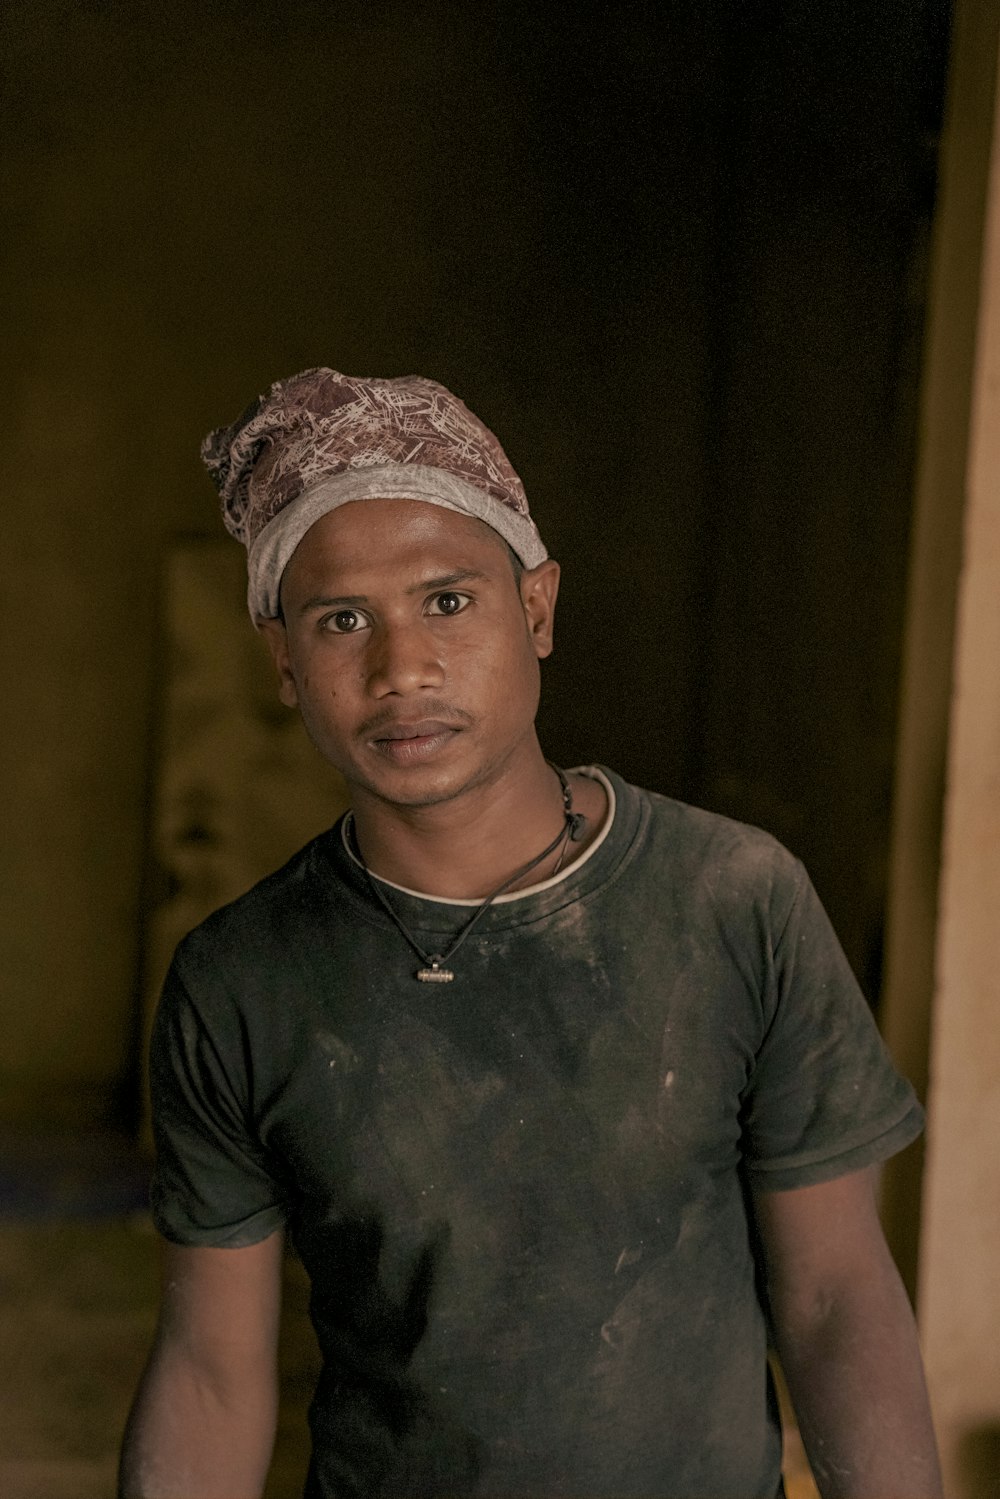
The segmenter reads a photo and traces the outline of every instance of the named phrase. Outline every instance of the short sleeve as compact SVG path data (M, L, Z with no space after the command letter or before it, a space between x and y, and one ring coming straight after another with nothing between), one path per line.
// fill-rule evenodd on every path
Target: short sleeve
M151 1203L155 1225L169 1241L192 1246L244 1247L261 1241L283 1225L286 1214L279 1178L264 1148L254 1138L248 1112L246 1078L240 1079L244 1053L235 1016L230 1028L217 1027L214 1034L192 1001L174 964L167 977L154 1024L150 1049L150 1087L156 1159L151 1189Z
M745 1159L751 1182L757 1190L782 1190L826 1181L890 1157L911 1142L922 1129L923 1113L909 1083L897 1072L830 923L801 864L791 860L794 887L789 911L775 940L766 1031L754 1063L743 1107Z

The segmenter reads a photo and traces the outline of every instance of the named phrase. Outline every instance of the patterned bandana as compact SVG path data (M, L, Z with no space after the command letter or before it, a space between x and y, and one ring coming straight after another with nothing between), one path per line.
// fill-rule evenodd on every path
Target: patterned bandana
M320 367L277 382L232 424L211 432L202 445L201 455L220 493L224 524L248 549L248 605L253 618L277 618L281 575L299 541L318 518L343 503L372 498L423 500L475 516L497 531L529 569L548 555L530 518L524 488L494 435L452 393L434 381L414 376L389 379L351 377Z

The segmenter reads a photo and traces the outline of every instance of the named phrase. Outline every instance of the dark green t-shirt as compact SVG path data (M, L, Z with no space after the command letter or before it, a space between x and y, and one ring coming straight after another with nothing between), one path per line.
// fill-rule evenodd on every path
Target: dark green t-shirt
M779 1484L780 1447L747 1207L748 1191L792 1188L839 1176L894 1153L920 1131L920 1107L893 1067L802 866L764 833L611 779L616 811L605 840L566 878L493 906L452 961L453 984L417 983L418 960L376 901L336 828L314 840L285 867L203 924L180 945L164 991L151 1050L158 1160L153 1193L156 1223L168 1238L187 1245L249 1245L287 1223L312 1281L312 1313L325 1363L311 1411L314 1448L308 1493L318 1496L538 1496L772 1499ZM439 950L467 916L466 908L388 889L396 908L427 950Z

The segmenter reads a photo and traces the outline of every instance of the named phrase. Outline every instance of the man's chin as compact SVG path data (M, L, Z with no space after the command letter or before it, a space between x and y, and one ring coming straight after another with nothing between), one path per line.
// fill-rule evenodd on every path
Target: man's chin
M386 763L365 766L362 774L346 775L349 790L369 795L388 805L416 809L444 804L462 795L479 778L465 766L448 766L417 761L401 765Z
M343 758L327 757L343 775L352 800L370 798L385 805L414 810L443 805L484 787L500 775L509 756L496 750L484 753L483 746L469 730L462 730L450 736L432 752L400 753L366 745L346 763Z

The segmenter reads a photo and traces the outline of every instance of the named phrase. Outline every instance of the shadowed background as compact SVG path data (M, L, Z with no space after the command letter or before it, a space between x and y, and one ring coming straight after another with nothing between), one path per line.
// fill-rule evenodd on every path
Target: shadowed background
M72 1121L135 1108L135 1037L157 704L159 612L167 547L178 534L221 535L213 492L196 457L201 434L234 415L273 379L319 362L355 373L425 373L452 387L501 435L565 577L557 655L547 668L542 727L548 753L566 763L603 759L642 784L766 825L805 859L873 1001L877 995L919 346L949 23L946 4L557 7L420 4L69 4L12 2L4 23L7 428L4 457L9 568L1 596L0 675L17 728L0 743L0 780L13 806L3 863L3 1097L8 1115L60 1110Z
M172 713L171 681L203 670L221 686L243 668L237 548L218 599L200 562L224 536L197 443L276 378L317 363L359 374L423 373L450 386L496 431L524 482L544 539L565 567L556 655L546 666L541 728L548 754L565 764L599 759L645 785L768 827L806 861L872 1004L879 1005L921 365L952 13L946 0L536 6L429 0L350 7L328 3L9 0L2 21L5 445L5 575L0 597L0 677L8 712L0 752L6 838L0 876L0 1096L5 1200L27 1216L55 1211L95 1150L109 1167L89 1211L119 1213L141 1200L143 1169L126 1144L141 1119L141 1042L179 870L165 865L156 824L171 766L184 759L186 718ZM243 818L239 859L187 803L182 839L229 869L198 896L223 898L314 830L302 808L279 830ZM255 685L230 723L212 772L259 803L247 742L279 730L280 713ZM97 1249L24 1240L39 1296L52 1277L90 1287ZM128 1285L151 1258L119 1226L102 1245ZM965 0L972 31L996 42L988 4ZM61 1190L37 1141L60 1129ZM33 1469L18 1493L56 1495L58 1481ZM194 599L189 641L170 615ZM79 1497L87 1482L63 1467L58 1482ZM109 1155L108 1128L124 1133L122 1162ZM324 772L292 753L310 785Z

